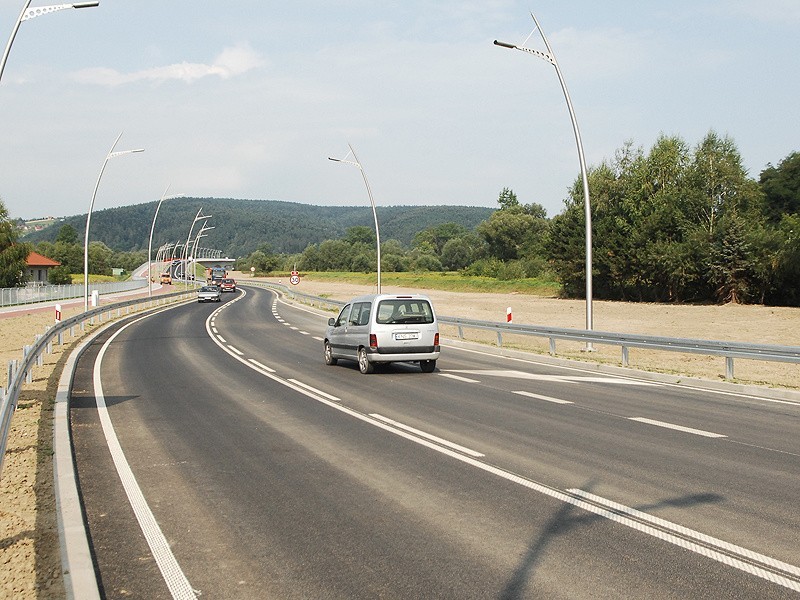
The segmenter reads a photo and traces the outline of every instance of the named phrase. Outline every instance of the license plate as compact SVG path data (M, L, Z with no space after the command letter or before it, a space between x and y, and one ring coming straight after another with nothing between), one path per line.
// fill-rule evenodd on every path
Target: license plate
M395 339L398 340L409 340L418 339L418 334L416 333L396 333L395 335Z

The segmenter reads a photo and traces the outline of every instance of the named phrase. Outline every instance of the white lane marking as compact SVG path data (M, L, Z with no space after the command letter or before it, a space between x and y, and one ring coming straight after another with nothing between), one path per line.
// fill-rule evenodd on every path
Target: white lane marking
M289 378L287 380L301 387L314 393L322 396L336 402L341 402L341 399L337 397L327 393L305 383L295 379Z
M719 539L648 514L615 502L578 489L569 489L568 492L615 510L684 536L693 538L703 543L717 547L728 552L737 554L750 560L755 561L786 572L796 576L800 576L800 567L792 565Z
M313 339L319 341L324 341L323 337L317 336L312 336Z
M137 520L160 571L174 599L196 599L197 596L177 561L146 500L128 463L117 436L105 402L100 372L102 361L109 346L123 330L146 317L142 317L122 327L108 339L101 349L95 363L93 379L97 408L103 431L117 471Z
M726 438L726 435L695 429L670 423L641 417L628 417L628 420L630 420L661 427L680 431L693 434L711 438Z
M370 416L398 428L409 432L421 437L425 438L473 457L484 457L484 454L430 434L393 420L376 413L371 413Z
M290 330L291 329L295 331L299 330L299 328L295 326L290 326Z
M688 542L682 538L667 534L655 528L644 525L640 522L599 507L560 490L541 484L504 470L415 435L330 400L304 386L269 373L261 373L275 382L295 390L326 405L352 417L404 438L483 471L505 479L531 490L580 508L623 525L708 557L712 559L791 589L800 591L800 583L761 569L753 569L752 565L732 558L728 555L712 552L697 544ZM251 368L256 368L245 360L230 354L235 358ZM223 350L226 348L218 343ZM212 335L212 340L217 341Z
M249 362L256 366L260 369L262 369L270 373L276 373L275 369L273 369L265 365L254 359L248 359Z
M464 382L473 383L479 383L479 381L477 380L445 372L440 372L439 374L440 376Z
M635 380L615 377L587 376L552 375L538 374L516 370L448 370L448 372L470 374L478 376L491 376L562 383L606 383L622 385L652 386L657 384Z
M212 330L214 334L218 334L219 333L216 327L212 326Z
M223 343L227 343L226 339L223 336L219 335L218 334L218 339Z
M237 354L237 355L242 356L244 353L235 347L231 345L226 346L232 351Z
M310 335L309 332L303 331L302 330L298 332L302 334L303 335Z
M546 401L559 404L572 404L572 401L565 400L543 395L537 394L522 390L517 391L513 391L512 393L524 396Z
M286 326L291 326L290 323L283 321L281 321L282 324Z

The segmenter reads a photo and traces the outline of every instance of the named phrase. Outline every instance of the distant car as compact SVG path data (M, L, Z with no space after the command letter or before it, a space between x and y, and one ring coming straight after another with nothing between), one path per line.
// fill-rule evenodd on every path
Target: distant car
M200 288L197 293L197 302L220 302L221 300L220 292L220 288L214 285L207 285Z
M236 292L236 283L234 279L230 278L224 278L219 285L222 292Z
M166 284L170 285L172 284L172 280L171 276L169 272L165 272L160 275L160 283L162 284Z

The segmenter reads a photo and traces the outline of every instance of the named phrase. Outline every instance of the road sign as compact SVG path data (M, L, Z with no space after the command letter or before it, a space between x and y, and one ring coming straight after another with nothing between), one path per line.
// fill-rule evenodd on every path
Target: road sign
M300 279L299 275L295 272L293 272L293 273L290 277L290 283L293 285L298 285L300 281Z

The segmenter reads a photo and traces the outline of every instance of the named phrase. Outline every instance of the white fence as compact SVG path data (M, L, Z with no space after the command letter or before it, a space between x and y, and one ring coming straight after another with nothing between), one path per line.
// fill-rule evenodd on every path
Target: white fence
M83 297L84 291L84 284L70 284L68 285L40 285L21 288L0 288L0 307L70 299ZM139 289L149 285L146 279L139 279L119 282L89 283L89 295L91 296L92 290L98 290L101 295Z

